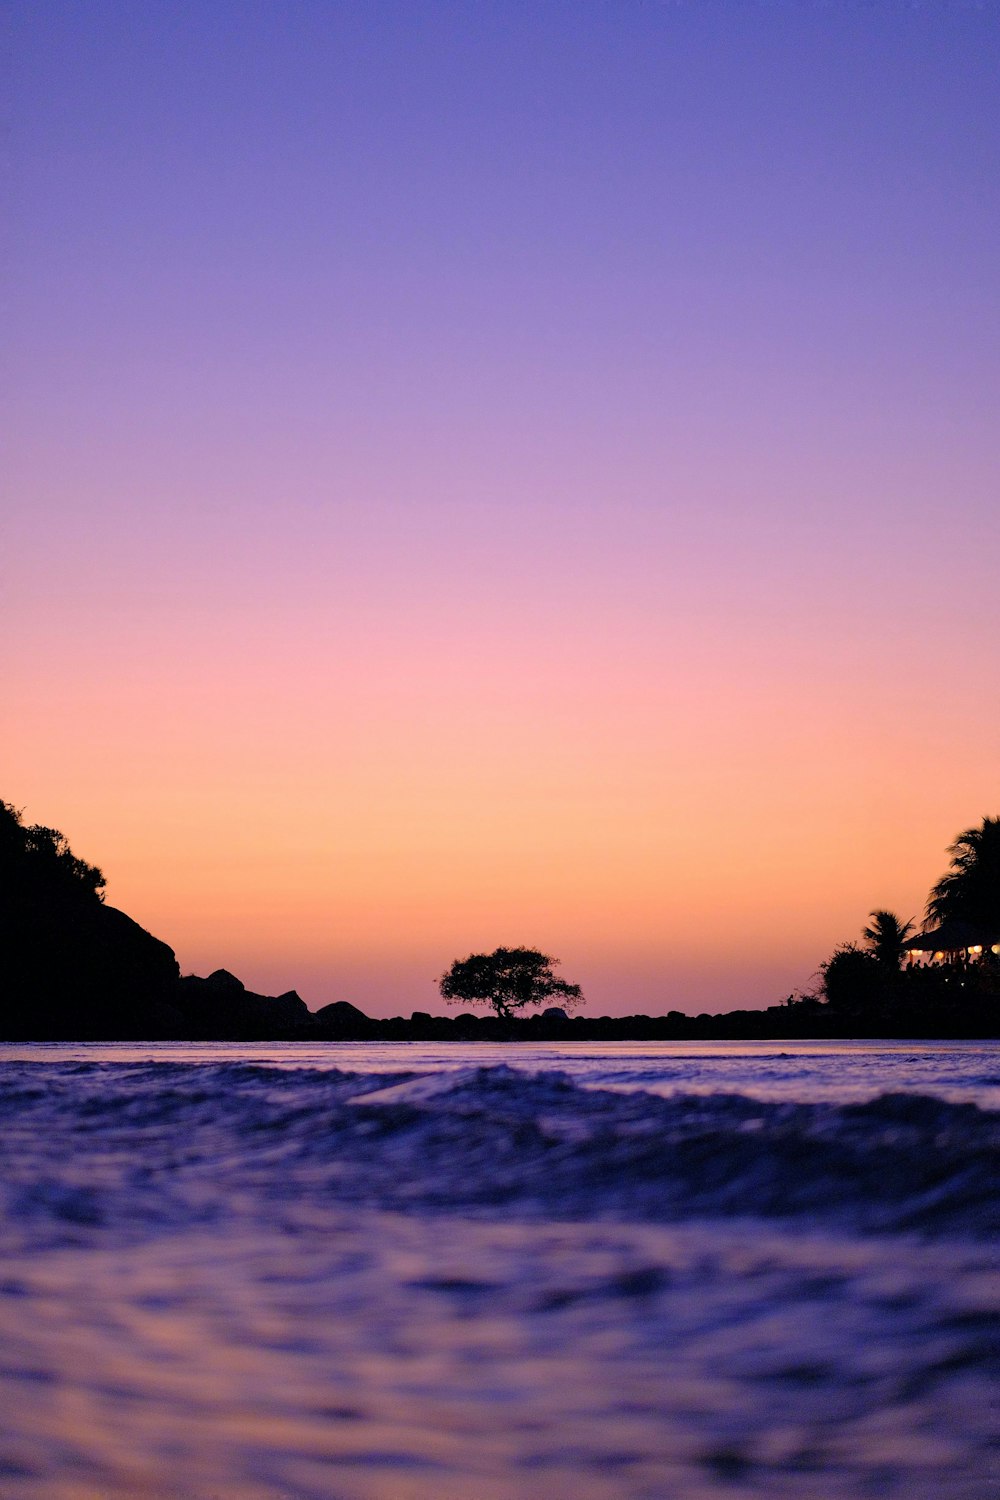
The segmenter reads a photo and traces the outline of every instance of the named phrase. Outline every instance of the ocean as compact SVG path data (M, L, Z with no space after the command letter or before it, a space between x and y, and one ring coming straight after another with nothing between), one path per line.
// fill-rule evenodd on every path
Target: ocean
M1000 1492L997 1409L1000 1291L996 1246L1000 1055L996 1042L585 1044L9 1044L0 1046L0 1495L6 1500L565 1500L994 1500Z

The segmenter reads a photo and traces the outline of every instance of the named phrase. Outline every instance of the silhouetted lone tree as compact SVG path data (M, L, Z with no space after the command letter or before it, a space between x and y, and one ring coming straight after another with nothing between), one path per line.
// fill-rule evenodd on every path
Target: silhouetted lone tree
M462 960L456 960L439 981L441 995L448 1004L488 1004L500 1019L510 1019L524 1007L559 1001L565 1008L578 1003L583 999L581 987L554 976L552 967L560 961L533 949L500 947L488 954L474 954Z

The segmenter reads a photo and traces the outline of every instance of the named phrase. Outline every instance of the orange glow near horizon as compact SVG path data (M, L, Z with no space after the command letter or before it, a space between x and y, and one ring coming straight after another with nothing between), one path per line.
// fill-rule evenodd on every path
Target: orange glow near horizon
M229 966L253 988L298 988L312 1007L345 997L378 1015L438 1005L432 979L457 955L506 942L530 942L560 956L567 976L583 983L590 1013L764 1005L805 984L835 942L854 936L875 904L919 915L929 885L944 868L944 844L990 805L992 705L971 703L961 680L934 701L916 704L894 661L861 671L852 640L831 644L758 626L750 639L711 625L675 656L653 619L550 621L550 635L538 635L538 612L469 622L465 631L381 629L342 659L321 606L308 617L287 599L262 620L235 607L213 631L199 618L177 620L166 646L155 607L128 632L75 642L60 673L53 657L43 693L27 675L20 686L23 759L8 757L8 792L30 819L62 826L76 850L105 869L109 898L173 945L185 972ZM955 743L943 728L954 698L971 730L962 748L961 799L954 792Z

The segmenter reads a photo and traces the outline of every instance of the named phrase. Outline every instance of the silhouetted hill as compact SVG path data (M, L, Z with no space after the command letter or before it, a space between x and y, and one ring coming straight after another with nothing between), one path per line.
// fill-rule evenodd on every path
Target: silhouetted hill
M61 832L38 825L26 826L15 808L0 801L0 1037L6 1039L268 1039L310 1031L312 1019L303 1001L293 991L275 998L254 994L222 969L207 978L181 977L173 950L124 913L104 903L102 871L74 856Z
M15 808L0 802L0 881L3 893L0 909L0 983L2 987L2 1034L7 1037L98 1037L147 1035L172 1022L172 1002L178 971L173 951L121 911L105 905L101 897L104 881L99 869L75 858L59 831L37 826L25 826Z

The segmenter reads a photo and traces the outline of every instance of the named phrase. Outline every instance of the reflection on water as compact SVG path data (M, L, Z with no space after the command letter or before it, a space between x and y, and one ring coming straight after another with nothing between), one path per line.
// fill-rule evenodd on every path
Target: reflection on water
M763 1055L743 1046L731 1060L700 1045L696 1093L601 1092L594 1084L676 1067L678 1049L589 1049L574 1078L482 1067L482 1048L446 1049L461 1070L445 1079L414 1048L337 1049L336 1070L316 1071L282 1049L283 1070L266 1065L268 1049L172 1048L176 1058L109 1062L107 1048L89 1047L4 1065L0 1253L0 1494L7 1500L191 1497L195 1500L619 1500L882 1497L917 1500L993 1500L998 1307L991 1177L1000 1120L950 1092L990 1088L991 1050L910 1049L882 1056L884 1093L920 1069L921 1093L857 1104L858 1056L846 1075L838 1052L806 1054L813 1101L790 1102L786 1082L768 1099Z
M362 1214L324 1219L321 1235L190 1236L123 1253L61 1253L25 1270L1 1302L6 1419L16 1438L6 1451L8 1494L70 1494L89 1483L94 1493L268 1496L570 1497L754 1495L989 1495L984 1464L992 1417L983 1400L988 1261L912 1249L901 1268L894 1248L783 1240L764 1234L594 1226L489 1225Z

